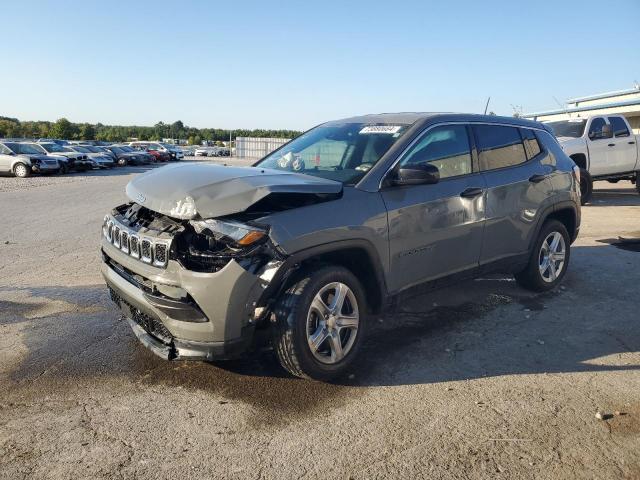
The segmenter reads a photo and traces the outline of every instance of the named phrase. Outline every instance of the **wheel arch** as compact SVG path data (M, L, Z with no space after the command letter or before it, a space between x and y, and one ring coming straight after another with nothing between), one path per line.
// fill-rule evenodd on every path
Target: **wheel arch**
M365 291L367 303L372 313L379 313L385 307L388 297L385 279L382 270L379 256L374 246L368 240L346 240L312 247L295 253L288 257L280 268L269 286L263 293L257 305L265 305L274 300L284 291L296 274L302 270L325 264L333 264L345 267L355 275L361 283Z
M570 156L570 157L579 168L583 169L588 170L588 160L586 154L582 153L576 153L571 155Z
M548 206L542 213L539 218L539 220L534 232L529 242L529 250L531 250L544 224L549 220L558 220L566 227L572 243L577 238L579 223L579 216L578 211L574 203L569 201L565 201L558 204Z

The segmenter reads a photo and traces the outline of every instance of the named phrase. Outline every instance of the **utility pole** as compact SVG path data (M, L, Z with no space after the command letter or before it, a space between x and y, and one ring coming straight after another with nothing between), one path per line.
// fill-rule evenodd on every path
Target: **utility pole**
M229 133L229 155L231 158L232 154L232 130L230 130Z

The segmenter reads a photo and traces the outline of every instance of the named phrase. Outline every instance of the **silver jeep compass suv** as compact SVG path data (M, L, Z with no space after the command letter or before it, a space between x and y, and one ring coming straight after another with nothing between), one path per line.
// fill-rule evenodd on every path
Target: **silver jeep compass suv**
M513 273L521 286L538 291L550 290L561 282L569 267L570 247L580 227L579 171L543 124L511 118L457 114L400 113L361 116L325 123L301 135L249 168L204 164L170 165L136 177L125 189L131 202L117 207L105 217L102 232L102 271L111 294L141 342L162 358L211 360L235 357L255 346L258 331L264 331L283 366L295 376L327 379L342 373L354 359L365 338L370 316L382 312L395 296L427 282L497 272Z

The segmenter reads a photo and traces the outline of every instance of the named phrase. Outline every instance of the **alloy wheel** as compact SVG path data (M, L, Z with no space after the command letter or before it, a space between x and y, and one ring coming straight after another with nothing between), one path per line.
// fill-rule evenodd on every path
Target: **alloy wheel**
M539 271L542 278L545 282L550 283L554 282L559 276L564 268L566 252L566 245L565 240L562 234L558 232L551 232L545 239L542 244L539 254Z
M19 164L15 166L14 172L17 177L26 177L28 173L27 167L23 164Z
M360 317L356 298L352 290L344 283L332 282L320 289L312 301L307 315L306 330L307 341L311 352L316 359L325 364L335 364L341 361L350 351L354 344L358 330Z

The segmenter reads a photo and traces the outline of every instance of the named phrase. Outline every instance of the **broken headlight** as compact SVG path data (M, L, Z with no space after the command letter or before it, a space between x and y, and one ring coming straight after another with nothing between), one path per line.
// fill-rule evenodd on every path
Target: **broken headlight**
M218 241L228 244L230 243L238 247L247 247L258 243L265 238L266 232L264 229L233 221L210 219L199 221L191 221L190 223L198 234L207 234L211 235Z

